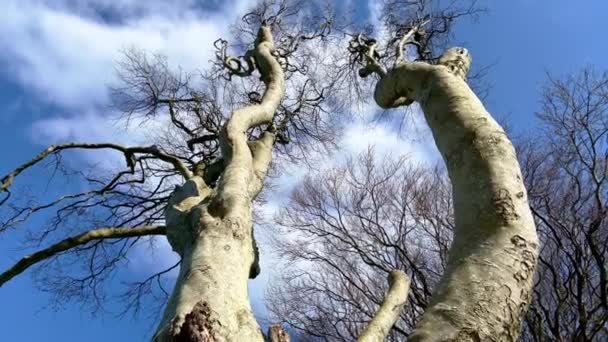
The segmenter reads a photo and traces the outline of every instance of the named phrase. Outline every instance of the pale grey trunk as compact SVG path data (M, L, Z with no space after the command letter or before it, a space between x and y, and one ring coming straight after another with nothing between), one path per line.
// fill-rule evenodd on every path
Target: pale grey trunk
M221 219L210 215L207 200L210 191L199 177L195 177L175 191L170 201L166 215L167 225L167 235L171 244L181 257L181 266L174 290L167 305L159 330L155 338L156 341L172 341L178 338L188 341L204 340L205 335L212 341L253 341L262 339L261 333L253 316L249 301L247 286L249 275L255 259L252 240L250 211L243 211L240 218Z
M162 320L154 337L154 341L263 341L263 336L254 318L249 301L247 286L250 275L257 266L252 229L252 202L261 190L271 160L275 134L267 131L257 141L248 141L247 132L250 128L271 122L285 91L283 70L272 54L274 49L270 27L261 26L254 47L248 54L255 59L255 64L267 88L260 103L236 110L224 126L220 136L220 144L225 167L215 189L211 189L200 175L193 176L182 186L177 188L172 195L166 211L167 237L172 247L182 258L180 272L173 292L165 309Z
M389 288L380 306L371 321L356 342L383 342L393 326L399 318L402 307L406 303L410 284L410 279L403 271L395 270L390 273L388 278Z
M446 270L434 293L432 301L409 340L414 341L515 341L519 337L521 321L529 305L537 256L537 236L519 166L513 146L502 128L489 114L463 78L462 68L468 69L467 61L442 65L432 65L417 62L399 64L378 82L375 97L379 105L386 108L416 101L420 103L437 145L446 163L453 189L455 232ZM457 52L471 61L465 49L452 49L445 54Z

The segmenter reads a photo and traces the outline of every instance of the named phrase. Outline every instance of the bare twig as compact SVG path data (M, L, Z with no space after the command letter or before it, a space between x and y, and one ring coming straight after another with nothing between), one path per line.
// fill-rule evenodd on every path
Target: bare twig
M6 271L0 274L0 286L33 265L43 260L62 252L77 246L82 245L94 240L117 239L121 238L142 236L151 235L165 235L165 227L159 226L141 226L130 228L101 228L89 231L82 234L65 239L47 248L24 257L18 262Z
M68 143L59 145L52 145L27 162L18 167L1 179L0 192L6 191L12 184L14 180L20 173L38 163L49 155L63 150L72 149L111 149L119 151L123 153L126 160L127 166L134 169L136 160L134 157L135 154L148 154L163 161L170 163L185 179L189 179L192 175L191 173L179 159L162 151L157 146L141 147L126 147L121 145L110 143Z
M358 35L350 41L348 48L349 52L358 55L358 60L365 65L359 71L359 76L366 77L374 73L375 73L381 77L385 76L387 72L385 67L381 65L378 59L380 57L377 51L377 42L375 39L363 37L362 33Z

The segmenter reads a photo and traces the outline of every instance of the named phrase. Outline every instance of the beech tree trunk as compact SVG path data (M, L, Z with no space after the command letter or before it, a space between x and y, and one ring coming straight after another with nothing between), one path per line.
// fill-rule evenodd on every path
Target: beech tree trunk
M416 101L420 104L445 163L452 183L455 221L454 241L451 248L445 273L434 292L432 301L408 341L516 341L520 333L521 322L529 305L538 253L538 240L519 166L513 146L503 129L491 116L465 81L471 59L464 48L448 49L436 66L421 62L400 63L381 78L376 87L374 100L383 108L395 107Z
M271 122L274 114L285 92L283 70L272 54L274 48L270 27L261 26L255 46L249 53L267 88L260 103L242 108L234 112L223 128L220 139L223 162L225 166L216 188L208 187L202 175L195 175L182 186L176 188L169 201L166 213L167 237L172 247L181 257L181 266L174 290L167 304L160 324L153 341L263 341L263 335L253 315L247 289L248 279L257 275L257 260L252 231L252 202L261 189L271 160L275 134L267 131L257 141L248 141L247 132L250 128Z

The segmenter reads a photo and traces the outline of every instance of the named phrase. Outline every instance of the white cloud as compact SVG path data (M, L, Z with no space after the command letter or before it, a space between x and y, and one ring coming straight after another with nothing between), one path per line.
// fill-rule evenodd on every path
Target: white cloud
M187 71L204 68L213 56L212 42L219 37L228 35L229 24L241 15L251 4L253 0L235 0L228 6L222 6L222 11L203 11L195 6L199 1L181 0L168 2L163 0L138 1L134 0L8 0L3 3L3 10L0 15L0 61L6 68L5 75L13 78L12 82L20 85L28 95L28 102L44 107L47 111L41 119L31 124L30 137L36 143L42 145L72 141L85 142L114 142L128 145L143 144L147 141L145 133L154 129L163 122L153 122L145 127L131 125L135 128L125 132L125 122L117 119L116 111L111 110L108 86L115 81L114 67L121 57L120 50L132 46L151 52L157 52L167 55L171 64L180 66ZM105 21L99 16L104 13L120 14L119 21ZM98 161L106 161L109 154L97 154ZM114 160L123 162L118 155ZM18 101L14 104L23 107Z
M185 70L202 69L213 56L212 42L219 37L228 37L229 25L244 12L252 0L236 0L232 3L221 5L225 12L204 13L194 5L199 1L129 0L9 0L3 2L3 9L0 14L0 61L6 68L8 74L41 103L52 103L56 109L46 117L32 124L30 137L37 143L46 144L70 141L91 142L110 141L127 145L143 144L148 137L146 131L154 131L163 123L156 122L146 128L136 127L125 134L124 121L116 121L115 113L109 110L107 85L114 81L114 66L120 55L120 49L134 45L150 52L158 52L168 55L171 65L181 65ZM428 157L428 139L416 140L400 136L396 130L382 125L369 126L369 116L365 115L346 129L341 145L343 149L326 160L327 167L347 155L364 151L372 143L380 154L389 153L394 155L411 154L413 158L423 160ZM292 168L292 172L278 180L279 190L263 209L266 216L271 216L284 203L289 191L306 173L305 167ZM136 252L138 256L132 267L137 268L160 267L156 260L162 260L162 266L168 266L175 256L165 239L152 239L157 243L156 258L151 258L144 244ZM267 250L262 255L263 274L251 286L252 298L260 303L274 262ZM358 109L360 113L372 113L376 107L371 101L362 106L356 101L352 101L353 111ZM341 48L334 50L323 50L328 58L345 50ZM378 22L376 2L370 1L374 21ZM104 13L121 16L110 22L103 20ZM124 163L121 155L114 154L117 162ZM422 127L417 121L412 127Z
M93 111L88 111L76 117L61 116L44 118L33 123L30 129L31 139L38 139L52 144L61 143L68 141L75 141L79 142L83 141L98 142L112 141L120 144L124 144L131 141L130 136L125 134L117 135L112 133L119 129L108 117L100 115Z
M367 125L363 123L358 123L351 126L346 130L343 142L344 150L351 154L357 154L366 150L369 145L373 145L376 151L381 154L389 153L395 155L406 153L410 150L409 149L406 142L399 138L397 134L384 125Z
M171 1L161 0L149 0L145 1L137 0L34 0L25 0L31 3L45 5L49 7L71 12L82 16L97 17L110 16L117 17L115 21L126 18L143 16L152 14L161 13L166 16L181 16L187 11L192 11L196 9L198 0L175 0Z
M368 0L367 3L369 14L368 20L370 24L376 28L380 28L382 25L381 17L382 13L382 2L377 1L373 0Z
M388 34L387 28L384 24L382 18L382 11L383 5L381 1L372 0L368 0L367 4L369 13L368 21L370 25L374 28L375 35L379 40L381 47L383 43L384 43L381 38L382 37L386 38Z
M373 146L376 153L380 156L386 155L399 156L406 155L414 162L433 165L439 161L440 157L433 140L430 130L424 121L423 115L417 107L411 107L404 113L403 109L391 111L388 115L393 118L388 122L371 122L372 119L358 121L347 127L340 145L343 155L355 155L367 150L368 146Z
M107 85L113 81L113 69L122 48L133 46L166 54L171 62L190 70L203 67L212 56L212 43L216 38L227 35L228 25L247 7L248 0L237 0L233 7L234 12L219 12L207 15L193 12L190 1L182 1L172 4L173 10L152 13L152 9L162 10L162 5L146 7L139 1L117 1L114 5L108 0L87 1L65 1L56 3L48 1L9 1L3 5L3 10L0 14L0 48L3 53L0 57L9 70L26 89L30 89L43 99L54 104L72 109L78 109L106 104L108 100ZM83 7L106 5L138 12L139 7L148 9L142 14L125 18L121 24L103 22L97 18L85 17L56 4L71 2ZM179 18L170 13L183 13ZM152 1L158 5L164 2Z
M247 9L252 0L236 0L222 6L222 11L204 11L196 7L198 1L124 0L9 0L4 2L0 15L0 61L6 69L5 75L10 77L27 92L33 103L48 105L50 112L30 125L30 137L35 143L45 145L70 141L85 142L112 142L128 145L138 145L149 141L150 131L158 131L163 120L126 130L124 120L118 120L115 112L110 110L107 86L114 81L114 67L122 48L134 46L150 52L158 52L167 55L171 64L180 66L186 70L202 69L213 56L212 44L215 39L228 36L229 25ZM81 153L90 162L124 163L123 157L115 153ZM156 241L158 259L171 260L175 256L168 244ZM138 248L138 260L149 260L144 248ZM157 263L149 264L143 261L136 266L158 267ZM121 16L104 21L103 14Z

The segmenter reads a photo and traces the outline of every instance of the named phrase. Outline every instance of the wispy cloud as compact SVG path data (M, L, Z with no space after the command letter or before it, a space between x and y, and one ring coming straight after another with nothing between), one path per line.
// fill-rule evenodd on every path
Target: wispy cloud
M2 63L6 65L10 75L41 99L53 104L76 111L83 108L105 106L108 101L107 84L113 81L113 68L120 55L120 50L127 47L136 46L146 50L166 54L171 62L190 70L203 67L212 56L212 42L219 37L227 35L228 23L234 21L248 6L249 0L236 0L231 11L204 13L195 9L191 1L171 2L172 9L165 8L169 2L159 1L144 2L127 0L117 1L101 0L79 1L9 1L3 7L0 17L0 48L3 52L0 56ZM97 8L101 11L105 8L124 15L119 23L112 22L111 17L105 18L81 15L83 11Z
M8 0L0 13L0 59L12 84L17 84L25 91L28 105L45 109L41 119L34 121L28 131L33 142L42 145L72 141L85 142L114 142L129 145L145 143L155 123L125 131L125 123L110 106L108 86L116 82L114 69L123 49L133 46L149 52L167 55L170 63L189 71L204 68L213 56L213 40L228 36L229 23L233 22L252 5L252 0L234 0L231 5L215 11L197 6L198 1L182 0L170 2L158 0L145 1L122 0ZM105 162L112 153L100 153L90 157ZM115 156L115 162L122 162L121 156ZM15 102L14 106L23 107L23 103Z
M12 82L20 85L34 102L53 109L44 118L32 123L30 130L32 141L42 145L71 141L91 142L110 141L129 145L143 143L148 136L144 132L157 129L153 126L125 131L124 124L110 108L108 85L115 81L114 70L121 49L135 46L147 51L166 54L171 65L178 65L187 71L203 68L213 56L212 42L217 38L229 36L229 25L244 13L254 0L234 0L231 4L222 3L219 10L210 10L199 6L199 0L166 1L162 0L141 1L137 0L6 0L0 15L0 60ZM326 167L349 155L361 152L371 144L380 152L396 155L409 154L414 158L424 159L427 153L421 143L401 136L397 129L381 125L370 126L371 115L364 114L348 127L340 144L342 150L331 156L326 156ZM147 260L161 260L164 266L168 266L167 262L175 260L175 255L164 239L152 238L157 243L156 258L150 256L145 244L137 248L140 258L132 266L134 270L160 267L158 263ZM267 205L262 208L268 218L284 203L290 190L307 172L301 167L278 181L280 187ZM252 298L261 303L268 277L267 273L251 285ZM363 106L354 104L351 110L367 113L374 112L374 103L368 102ZM266 272L272 269L271 253L263 253L262 265ZM371 23L378 23L378 7L370 0ZM345 47L324 51L328 57L344 52ZM121 156L116 155L115 162L123 163ZM114 160L103 155L100 159Z
M215 39L228 36L229 25L245 12L252 2L248 0L235 0L229 5L223 4L221 11L197 6L198 1L168 1L153 0L144 2L132 0L57 0L50 1L20 0L7 0L0 14L0 61L5 68L4 77L9 77L9 82L20 86L26 93L29 102L48 110L42 118L32 122L28 130L32 141L37 144L45 145L70 141L87 142L113 142L127 145L142 144L151 136L150 131L160 130L162 119L125 131L125 124L110 107L108 85L114 82L114 68L120 57L120 50L131 46L167 55L170 63L189 71L204 67L213 56L212 44ZM87 161L107 165L122 165L124 158L114 152L78 155ZM151 259L144 247L136 249L137 259L132 268L159 267L159 263L150 264L142 261ZM156 256L163 261L176 259L166 241L157 242Z

